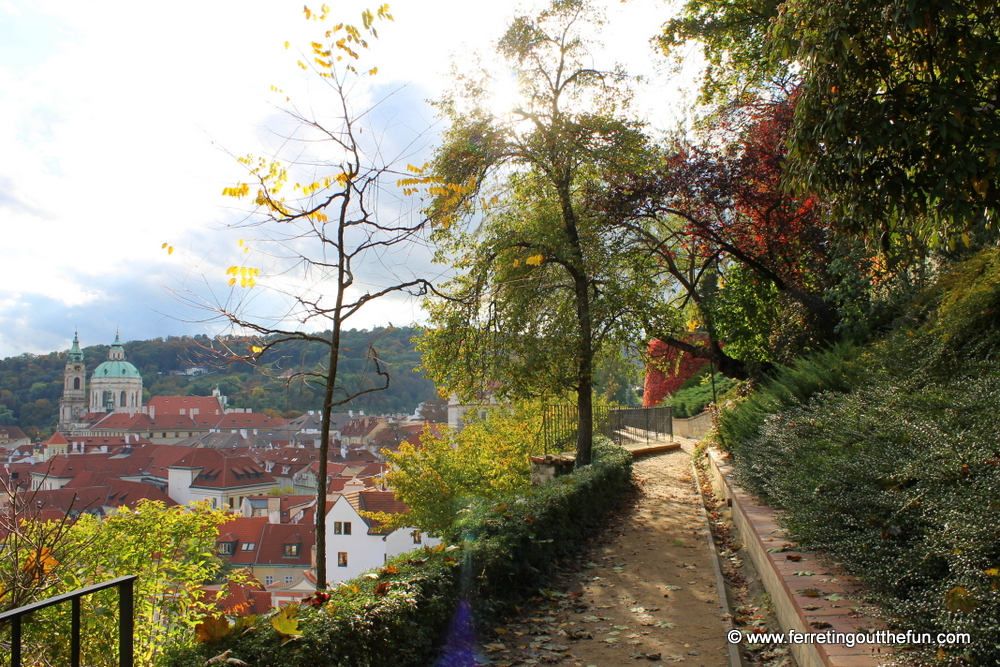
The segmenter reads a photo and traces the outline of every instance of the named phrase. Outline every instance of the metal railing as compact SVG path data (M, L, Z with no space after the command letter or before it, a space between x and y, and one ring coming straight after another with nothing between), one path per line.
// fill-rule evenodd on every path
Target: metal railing
M647 442L666 436L673 437L672 408L668 406L648 408L609 408L605 406L594 406L594 429L621 444L643 440ZM578 412L576 407L571 405L550 405L545 408L543 419L542 437L546 454L575 448L578 426Z
M11 621L11 667L21 667L22 652L21 627L22 617L42 609L68 601L72 601L70 645L70 663L72 667L80 667L81 644L80 640L81 630L81 598L92 593L114 587L118 587L119 599L119 667L133 667L134 659L133 634L134 626L134 582L138 576L132 575L121 577L85 588L79 589L47 599L0 613L0 623Z

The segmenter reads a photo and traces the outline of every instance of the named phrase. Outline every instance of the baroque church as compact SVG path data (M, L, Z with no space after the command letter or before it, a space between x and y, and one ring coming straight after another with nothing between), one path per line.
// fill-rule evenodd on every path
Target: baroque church
M86 385L86 371L83 352L79 346L78 334L75 334L72 346L68 353L64 374L64 385L59 412L59 430L69 430L77 424L84 422L87 414L121 411L139 412L142 402L142 378L137 368L126 360L124 347L118 334L109 351L108 359L96 367L90 378L89 395Z

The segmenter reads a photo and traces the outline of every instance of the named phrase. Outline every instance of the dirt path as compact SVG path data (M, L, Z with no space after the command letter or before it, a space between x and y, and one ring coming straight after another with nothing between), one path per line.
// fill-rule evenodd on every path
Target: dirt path
M553 580L552 587L516 620L494 630L481 644L484 665L500 666L548 664L578 667L618 667L624 665L679 665L722 667L729 665L723 620L700 501L691 476L689 452L694 442L685 442L685 449L651 456L635 463L635 474L640 483L640 496L614 518L606 531L595 539L575 564Z

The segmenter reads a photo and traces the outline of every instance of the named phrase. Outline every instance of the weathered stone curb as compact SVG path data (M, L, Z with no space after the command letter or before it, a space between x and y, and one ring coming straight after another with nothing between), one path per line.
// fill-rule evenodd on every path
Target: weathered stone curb
M777 511L759 502L732 482L730 478L732 470L718 451L709 449L709 457L713 486L718 497L729 504L733 523L739 533L764 587L770 595L782 631L794 630L801 633L866 633L885 629L885 625L864 613L870 606L856 600L860 587L855 578L837 573L836 577L813 553L795 551L793 545L783 538L784 531L777 524ZM878 667L890 661L888 646L881 645L857 644L853 647L840 644L791 643L787 646L800 667ZM806 596L801 593L808 590L822 593L818 596ZM810 576L801 576L794 573L805 571L816 572ZM792 561L789 556L801 557Z

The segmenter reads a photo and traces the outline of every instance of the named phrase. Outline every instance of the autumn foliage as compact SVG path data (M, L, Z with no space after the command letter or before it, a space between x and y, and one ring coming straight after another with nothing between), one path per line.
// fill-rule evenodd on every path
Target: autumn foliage
M643 397L643 408L659 405L664 399L677 391L687 380L698 372L708 361L681 351L659 340L652 340L648 347L649 361L646 368Z

